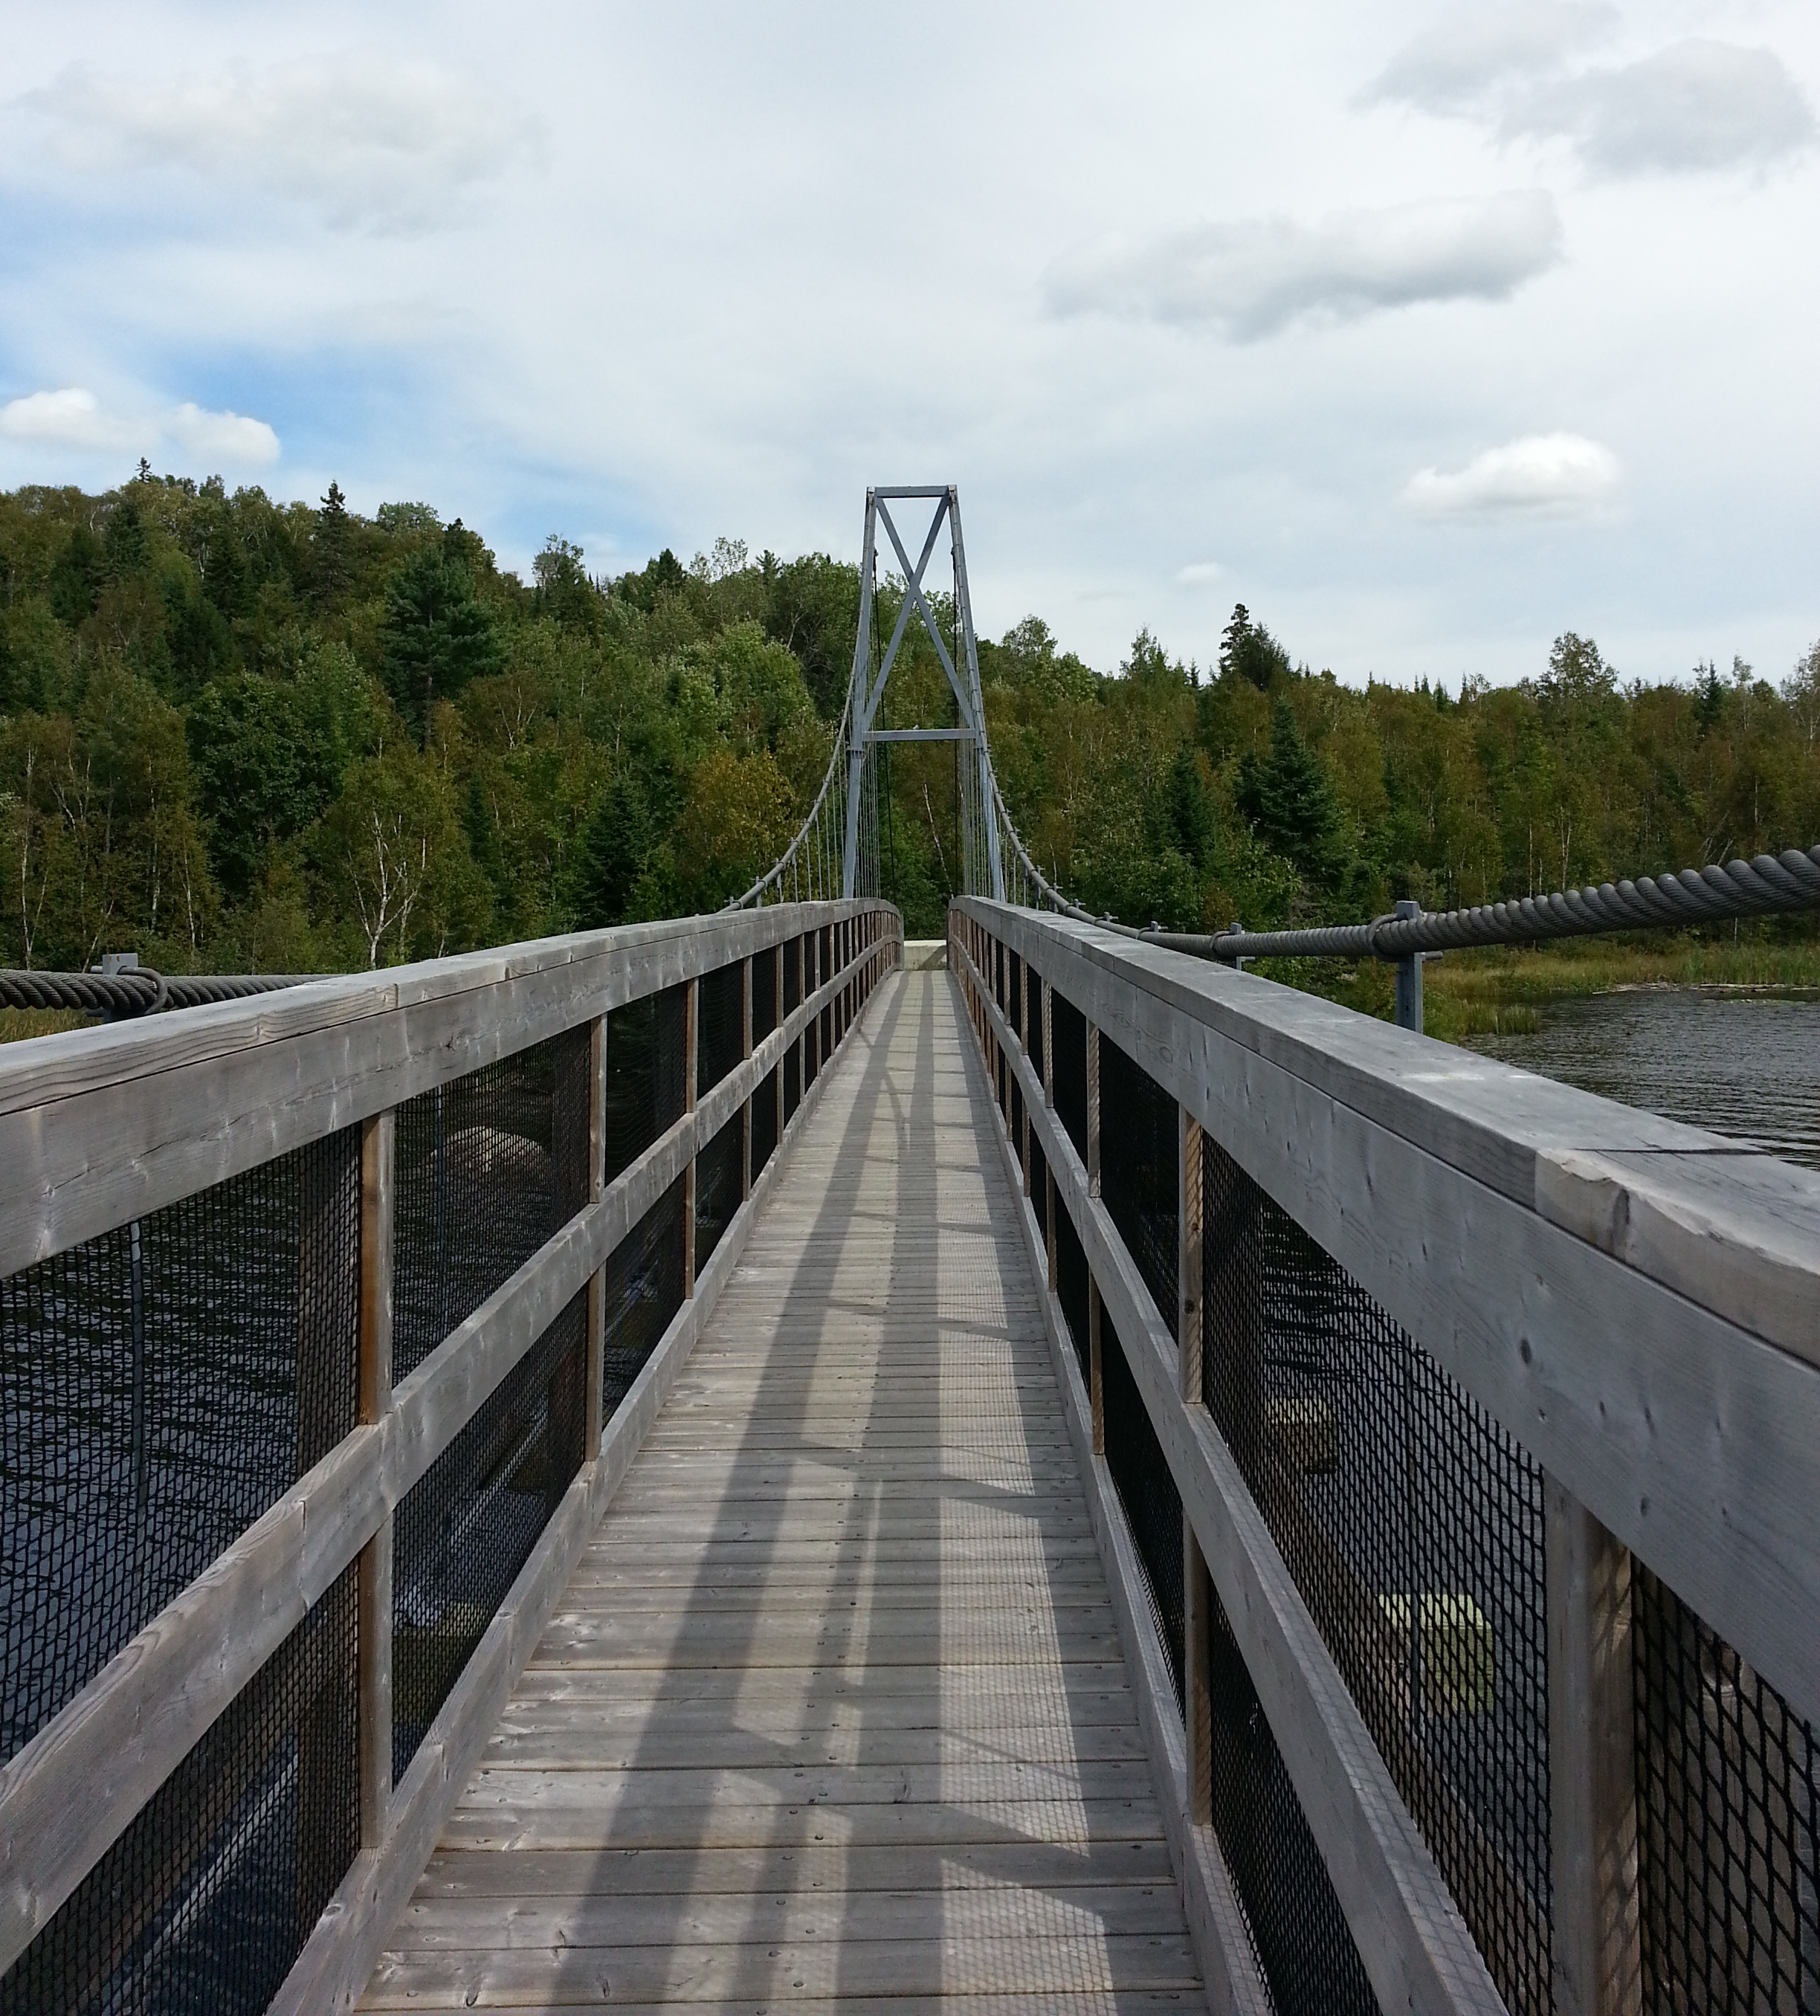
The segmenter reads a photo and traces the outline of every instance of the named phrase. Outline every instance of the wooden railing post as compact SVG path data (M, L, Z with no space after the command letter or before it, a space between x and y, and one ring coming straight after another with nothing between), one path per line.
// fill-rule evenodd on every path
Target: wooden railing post
M1552 1474L1544 1472L1545 1582L1547 1607L1553 1968L1555 2006L1561 2016L1637 2016L1641 2003L1630 1553Z
M787 947L780 940L773 963L774 988L773 1029L781 1031L784 1020L784 964ZM780 1148L784 1135L784 1072L781 1053L773 1075L775 1117L774 1145ZM800 1062L798 1059L798 1082L800 1085Z
M1211 1723L1208 1659L1212 1590L1209 1576L1191 1521L1184 1510L1183 1525L1184 1589L1184 1708L1188 1816L1195 1825L1208 1824L1211 1818ZM1184 1109L1178 1107L1178 1345L1180 1398L1191 1408L1201 1401L1203 1327L1202 1307L1202 1129Z
M1032 1191L1031 1161L1031 1125L1027 1100L1020 1098L1020 1139L1018 1144L1022 1168L1023 1194L1029 1198ZM1027 1060L1029 1053L1029 1000L1031 971L1027 957L1022 963L1019 998L1018 1037L1020 1049Z
M384 1841L389 1816L393 1776L391 1647L394 1517L387 1516L359 1553L358 1572L359 1733L361 1839L363 1848L377 1849ZM396 1115L389 1110L363 1122L361 1137L360 1266L358 1387L359 1419L364 1425L378 1423L391 1409L393 1235Z
M604 1360L607 1273L604 1264L589 1277L587 1294L584 1461L593 1461L598 1454L604 1423ZM606 1097L608 1023L605 1014L595 1017L589 1026L589 1195L596 1202L604 1194L606 1157Z
M697 1053L699 1003L699 981L692 979L687 986L685 1022L685 1111L692 1114L696 1109L697 1078ZM692 1298L695 1291L695 1226L697 1193L697 1155L692 1151L685 1173L684 1208L684 1298Z
M753 960L748 955L743 962L742 1005L742 1060L750 1060L753 1051ZM751 1185L751 1096L742 1105L742 1201L750 1197Z

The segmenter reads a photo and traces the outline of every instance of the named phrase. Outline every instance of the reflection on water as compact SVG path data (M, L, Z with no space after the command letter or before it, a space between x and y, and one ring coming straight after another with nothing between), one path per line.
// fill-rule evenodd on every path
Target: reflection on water
M1820 1168L1820 999L1653 988L1619 991L1546 1006L1539 1033L1472 1037L1466 1047L1608 1097L1742 1139L1790 1161Z

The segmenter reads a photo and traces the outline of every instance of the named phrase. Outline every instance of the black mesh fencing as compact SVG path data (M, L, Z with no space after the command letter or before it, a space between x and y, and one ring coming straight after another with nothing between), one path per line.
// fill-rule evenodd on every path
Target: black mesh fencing
M697 1150L696 1162L694 1250L697 1274L704 1269L742 1202L744 1147L744 1115L737 1109L708 1143Z
M1204 1380L1206 1400L1508 2007L1545 2008L1552 1991L1544 1531L1541 1470L1516 1443L1210 1139L1203 1143Z
M353 1127L298 1149L0 1281L0 1762L13 1755L219 1553L355 1425L359 1259L359 1129Z
M758 1086L752 1098L750 1155L752 1180L755 1183L774 1151L777 1143L777 1105L779 1078L778 1069L775 1066Z
M753 954L751 964L752 1014L752 1039L755 1050L777 1026L777 963L780 949L773 946Z
M1014 1032L1021 1032L1022 1027L1023 960L1015 952L1007 951L1007 981L1005 1011L1008 1024Z
M586 1432L586 1291L567 1306L403 1499L395 1515L393 1622L393 1754L395 1782L398 1780L582 1463Z
M1090 1386L1090 1348L1089 1272L1084 1250L1066 1206L1058 1199L1055 1215L1057 1292L1062 1313L1074 1347L1083 1384Z
M801 1075L799 1046L793 1044L785 1051L782 1063L783 1078L783 1107L784 1124L787 1128L795 1114L800 1102L799 1080Z
M589 1031L582 1025L408 1100L398 1108L393 1279L393 1377L400 1382L589 1201ZM614 1014L608 1041L610 1074L619 1016Z
M787 1016L801 1004L802 995L802 959L805 940L798 937L785 941L781 949L784 962L784 1010Z
M1026 968L1026 977L1029 993L1026 1048L1035 1075L1040 1082L1043 1077L1044 1042L1043 1024L1048 990L1036 970Z
M259 2016L282 1984L359 1849L357 1568L351 1564L184 1759L0 1982L0 2016L49 2016L49 2012L103 2011L124 2016Z
M1638 1563L1632 1571L1632 1628L1643 2007L1651 2011L1808 2012L1820 2009L1820 1772L1813 1729L1663 1583Z
M612 1010L607 1018L605 1078L606 1139L605 1177L613 1181L680 1118L686 1103L687 988L680 984Z
M816 986L826 984L833 976L832 931L831 927L824 927L819 934L819 963L816 974Z
M1034 1125L1029 1129L1030 1197L1046 1249L1048 1237L1048 1204L1047 1165L1038 1130Z
M1100 1169L1101 1198L1136 1265L1166 1330L1174 1336L1178 1319L1180 1130L1177 1103L1103 1032L1100 1045Z
M741 960L702 975L698 981L697 1065L697 1096L699 1100L738 1065L744 1057L745 968Z
M1212 1822L1278 2016L1378 2016L1379 2008L1345 1917L1217 1595L1209 1591L1207 1667L1211 1715L1210 1770Z
M1087 1024L1083 1014L1058 992L1048 989L1052 1025L1052 1081L1054 1110L1084 1167L1087 1158L1088 1121L1087 1064Z
M1021 1165L1024 1152L1024 1115L1022 1087L1015 1071L1008 1071L1010 1093L1009 1130L1014 1152Z
M824 1067L831 1058L833 1053L833 1028L831 1008L824 1007L820 1016L821 1035L819 1054L819 1064Z
M1102 1304L1100 1319L1101 1388L1105 1459L1131 1531L1180 1709L1184 1697L1184 1597L1182 1512L1180 1496L1131 1370L1124 1348Z
M607 1266L604 1340L603 1420L608 1421L679 1312L683 1301L685 1183L679 1175L614 1250Z
M802 1049L802 1077L805 1096L812 1087L819 1072L822 1060L819 1017L811 1016L805 1026Z

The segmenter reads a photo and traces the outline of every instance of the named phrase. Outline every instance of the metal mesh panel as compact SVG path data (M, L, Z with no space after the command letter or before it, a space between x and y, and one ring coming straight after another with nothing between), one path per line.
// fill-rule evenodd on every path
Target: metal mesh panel
M1204 1380L1206 1399L1505 2001L1513 2010L1547 2007L1551 1991L1544 1528L1540 1467L1210 1139L1203 1143Z
M1025 968L1029 995L1026 1049L1038 1079L1043 1078L1044 1053L1043 1020L1047 1010L1047 988L1034 970Z
M570 1302L402 1500L395 1514L393 1622L393 1743L395 1783L400 1778L582 1460L586 1423L586 1291Z
M752 1041L755 1049L777 1025L777 993L778 948L772 947L753 954L751 964L752 1014Z
M696 1157L694 1251L697 1274L705 1267L742 1202L744 1147L744 1114L737 1109L708 1143L698 1150Z
M686 1186L679 1176L615 1249L607 1267L604 1348L603 1420L609 1420L672 1323L683 1301L683 1219Z
M1033 1125L1029 1130L1030 1196L1040 1230L1046 1247L1048 1237L1048 1204L1047 1165L1037 1129Z
M819 934L819 963L816 976L816 985L825 984L833 976L832 941L831 927L824 927Z
M1167 1657L1179 1709L1184 1699L1184 1602L1182 1512L1180 1496L1115 1330L1102 1304L1100 1319L1101 1386L1105 1458L1131 1531L1146 1582L1155 1621Z
M612 1182L681 1117L686 1102L687 987L679 985L625 1004L608 1014L606 1044L606 1181Z
M804 942L801 936L785 941L782 949L784 960L784 1007L786 1016L799 1006L802 998L802 959Z
M398 1110L394 1262L393 1377L400 1381L531 1257L589 1197L589 1031L584 1024L405 1102Z
M995 1098L1002 1117L1008 1117L1008 1096L1007 1093L1008 1067L1005 1053L995 1038L991 1041L991 1051L995 1083Z
M751 1174L754 1183L776 1149L777 1137L778 1069L775 1066L759 1085L751 1100Z
M1048 991L1052 1019L1052 1078L1054 1110L1084 1166L1087 1157L1088 1118L1087 1071L1087 1026L1084 1015L1061 995L1052 989Z
M802 1051L803 1091L805 1095L813 1085L823 1062L823 1046L820 1036L819 1017L811 1016L805 1025Z
M1009 1131L1014 1151L1021 1165L1024 1150L1024 1115L1022 1087L1015 1073L1008 1073L1010 1093Z
M1210 1771L1212 1821L1278 2016L1378 2016L1379 2007L1343 1913L1217 1595L1209 1590L1207 1670L1211 1712Z
M1101 1198L1138 1270L1166 1329L1175 1334L1178 1312L1180 1129L1177 1103L1114 1042L1102 1034L1100 1046L1100 1166Z
M795 1114L800 1103L799 1078L801 1075L798 1046L793 1045L785 1051L783 1060L783 1112L784 1125L787 1127Z
M299 1149L0 1281L0 1762L12 1756L216 1556L355 1426L359 1298L359 1129L351 1128Z
M0 1982L2 2016L45 2016L51 2011L117 2011L124 2016L258 2016L283 1981L359 1848L357 1569L351 1564L176 1768Z
M1006 1011L1008 1024L1014 1031L1021 1031L1022 1028L1022 1010L1023 960L1014 952L1007 952L1007 978Z
M739 1064L744 1057L745 969L742 960L702 975L698 982L697 1085L697 1098L703 1096Z
M1662 1582L1637 1563L1633 1568L1632 1609L1641 1937L1645 2007L1652 2011L1810 2012L1820 2008L1820 1769L1813 1729Z
M1055 1216L1057 1293L1067 1327L1073 1343L1083 1384L1090 1384L1090 1338L1089 1324L1089 1273L1083 1247L1067 1209L1058 1199Z

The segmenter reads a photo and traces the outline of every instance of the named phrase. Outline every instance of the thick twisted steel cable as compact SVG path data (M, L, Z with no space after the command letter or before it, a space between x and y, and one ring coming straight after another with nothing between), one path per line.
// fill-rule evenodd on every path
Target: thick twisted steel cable
M1503 944L1527 943L1627 929L1688 925L1820 908L1820 846L1663 875L1411 917L1382 916L1358 925L1256 932L1238 930L1206 935L1149 932L1141 934L1151 941L1224 960L1267 956L1370 957L1390 961L1415 954Z
M110 974L0 969L0 1005L24 1010L59 1010L132 1017L243 998L305 983L322 975L167 976L143 965Z

